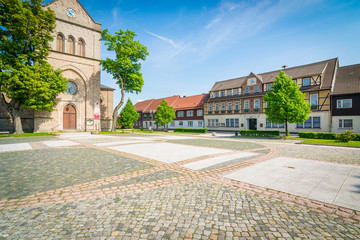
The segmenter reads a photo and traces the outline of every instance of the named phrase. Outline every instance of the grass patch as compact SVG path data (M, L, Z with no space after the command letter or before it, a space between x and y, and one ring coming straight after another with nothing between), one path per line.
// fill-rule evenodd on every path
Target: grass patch
M280 139L283 137L279 136L271 136L267 137L261 136L243 136L239 135L237 136L233 136L236 138L251 139Z
M10 137L31 137L46 136L51 136L51 134L49 133L44 132L40 133L31 133L15 134L10 134ZM9 136L6 134L2 134L1 136L0 134L0 138L6 138Z
M139 130L141 129L134 129L133 128L134 132L143 133L166 133L166 132L159 130L151 130L151 131L147 129Z
M322 139L307 139L301 142L302 143L307 144L324 145L340 146L351 147L359 147L360 149L360 141L350 141L346 143L340 142L336 140Z

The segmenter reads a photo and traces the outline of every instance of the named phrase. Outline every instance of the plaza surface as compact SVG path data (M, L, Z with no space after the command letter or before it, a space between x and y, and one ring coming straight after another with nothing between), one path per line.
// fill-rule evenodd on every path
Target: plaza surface
M93 135L87 133L64 133L59 137L44 137L0 139L0 239L194 239L357 239L360 235L360 179L360 149L296 145L296 141L244 139L193 135L149 134Z

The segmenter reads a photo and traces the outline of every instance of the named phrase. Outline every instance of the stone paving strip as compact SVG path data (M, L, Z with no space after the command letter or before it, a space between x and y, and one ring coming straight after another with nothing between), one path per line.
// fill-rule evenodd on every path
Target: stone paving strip
M128 140L119 141L107 142L93 144L96 146L103 147L111 146L122 145L132 144L145 143L153 142L154 141L149 141L148 139L146 140L141 141L137 140L130 140L126 141Z
M22 209L4 210L0 212L0 237L7 239L166 239L210 239L214 240L231 239L357 239L360 234L360 225L352 223L324 214L311 211L265 197L258 196L242 191L235 190L218 184L201 181L194 181L173 186L154 189L139 193L50 205Z
M72 146L79 145L79 143L67 140L57 140L53 141L44 141L41 143L49 147L59 147Z
M29 143L15 143L11 144L8 144L0 145L0 152L15 151L24 150L28 150L32 149L32 148Z
M159 161L167 163L171 163L184 160L191 158L212 154L229 152L231 150L209 148L205 147L189 146L182 145L169 143L160 142L158 143L147 143L139 145L131 145L108 147L111 149L123 152L130 153L135 153L140 156L153 159ZM140 146L142 151L139 151Z
M239 159L248 157L252 156L256 156L257 154L250 152L242 152L238 153L234 153L234 154L209 158L202 160L182 165L182 167L188 168L194 170L199 170L213 166L219 164L234 160L235 159Z

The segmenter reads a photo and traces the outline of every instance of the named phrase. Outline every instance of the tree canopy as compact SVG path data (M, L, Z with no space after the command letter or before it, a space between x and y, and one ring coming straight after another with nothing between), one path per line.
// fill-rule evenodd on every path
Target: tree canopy
M175 111L172 106L169 106L167 101L163 100L162 101L156 110L155 120L155 124L158 125L164 125L165 129L167 124L172 122L172 120L176 118Z
M287 123L301 123L305 121L309 117L310 109L310 104L304 100L306 96L299 89L297 83L293 82L292 78L288 76L282 71L278 74L280 75L276 76L276 81L271 90L268 91L264 97L264 99L267 105L265 109L265 112L269 121L278 123L285 124L286 137L289 135Z
M141 69L141 65L140 60L145 61L149 54L146 47L138 41L134 40L136 33L129 30L126 31L120 30L113 35L109 33L108 29L104 29L101 34L101 40L105 42L105 46L107 46L107 50L115 53L115 59L106 58L105 60L101 60L101 65L104 70L113 76L121 91L121 99L119 103L115 108L113 113L112 130L114 133L119 109L123 105L125 93L140 93L144 84L143 77L140 71Z
M120 118L118 122L119 124L120 125L126 128L133 128L133 122L137 121L139 116L139 114L135 109L135 108L130 99L129 98L123 109L121 110L120 114Z
M49 53L51 47L49 42L53 40L52 33L55 27L55 14L49 9L44 10L41 4L42 0L0 0L0 35L1 39L0 44L0 100L5 104L13 122L15 133L20 134L23 132L20 118L20 112L22 108L27 109L33 109L37 111L44 110L51 111L56 103L55 99L58 93L66 91L67 80L61 76L61 70L54 70L52 66L46 62L46 58Z

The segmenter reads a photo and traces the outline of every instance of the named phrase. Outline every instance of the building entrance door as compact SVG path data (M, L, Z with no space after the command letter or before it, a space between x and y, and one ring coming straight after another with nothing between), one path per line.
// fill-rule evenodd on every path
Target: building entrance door
M67 105L64 107L63 114L63 129L76 129L76 108L71 105Z
M257 130L257 119L250 119L248 120L249 122L249 130Z

